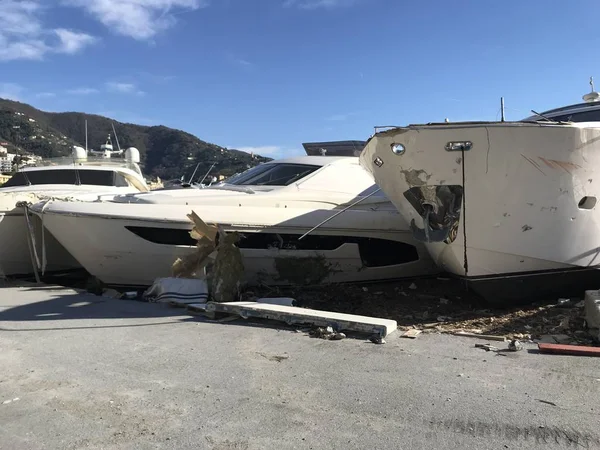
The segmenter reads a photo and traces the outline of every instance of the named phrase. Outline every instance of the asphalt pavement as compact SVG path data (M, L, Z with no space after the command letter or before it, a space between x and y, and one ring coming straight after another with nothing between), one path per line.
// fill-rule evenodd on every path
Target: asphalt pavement
M383 346L359 337L327 342L283 326L241 320L217 324L163 305L99 297L56 286L0 287L0 449L289 449L507 449L600 448L600 359L539 354L532 343L519 352L488 352L474 347L474 343L502 344L446 335L422 335L413 340L391 335Z

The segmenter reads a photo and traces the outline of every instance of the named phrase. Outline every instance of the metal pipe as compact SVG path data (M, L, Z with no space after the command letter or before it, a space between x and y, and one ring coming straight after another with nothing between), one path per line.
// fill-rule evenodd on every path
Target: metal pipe
M366 196L361 198L345 208L339 211L327 219L326 219L311 229L301 236L298 240L301 240L309 234L318 228L331 220L346 211L365 200L382 190L379 188L374 191Z

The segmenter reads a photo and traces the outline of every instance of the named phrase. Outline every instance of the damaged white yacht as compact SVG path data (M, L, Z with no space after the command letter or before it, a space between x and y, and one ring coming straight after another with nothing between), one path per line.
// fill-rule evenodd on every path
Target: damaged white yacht
M221 224L226 231L239 231L243 237L238 244L242 252L247 282L275 284L314 284L324 282L353 282L411 277L439 272L424 247L413 238L404 219L374 184L372 177L361 167L357 157L305 156L261 164L218 185L203 189L186 189L155 191L149 193L119 196L109 201L82 203L51 201L34 205L31 209L42 217L46 228L90 273L106 284L118 286L149 286L156 278L170 276L172 265L177 258L195 251L195 242L189 235L192 225L186 216L193 210L207 223ZM358 200L362 201L346 211L332 218L338 212ZM325 221L307 236L301 239L303 234Z
M40 221L26 215L25 205L36 203L43 199L56 198L84 201L96 200L100 195L111 195L149 191L138 164L140 160L138 149L130 148L125 151L125 158L110 158L123 151L113 151L109 136L107 143L101 146L100 152L88 152L80 147L74 147L71 157L45 159L33 166L26 166L14 174L0 189L0 275L9 276L31 275L39 269L49 272L57 272L81 268L78 262L48 233L43 234L44 246L41 246L42 237ZM39 238L37 242L30 240L36 234ZM93 156L101 152L101 157Z
M372 173L376 181L410 224L414 237L426 245L435 262L446 271L465 278L472 289L490 302L507 303L580 294L586 289L597 289L600 272L600 213L596 204L600 189L600 97L591 86L593 92L582 97L585 102L540 113L517 122L434 123L393 128L378 132L370 139L360 157L361 164Z

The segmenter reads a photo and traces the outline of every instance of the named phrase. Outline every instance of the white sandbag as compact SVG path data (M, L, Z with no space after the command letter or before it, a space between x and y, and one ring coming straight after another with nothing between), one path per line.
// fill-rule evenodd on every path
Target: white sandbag
M154 281L153 285L144 292L143 297L148 300L154 302L200 303L204 303L208 301L208 287L205 279L195 279L169 277L165 278L159 278Z

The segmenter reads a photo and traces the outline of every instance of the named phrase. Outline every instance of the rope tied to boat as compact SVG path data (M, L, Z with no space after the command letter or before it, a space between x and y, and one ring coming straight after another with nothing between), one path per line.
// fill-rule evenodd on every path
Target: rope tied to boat
M44 224L44 213L45 209L53 200L47 200L43 205L40 211L41 226L42 240L41 244L42 246L42 264L41 271L43 277L47 266L47 255L45 241L45 236L46 230Z
M29 212L29 208L32 204L26 201L18 201L15 206L23 209L26 224L27 234L27 239L31 261L35 277L37 283L41 283L38 270L40 266L40 261L38 256L36 247L35 242L35 237L33 227L30 220Z

